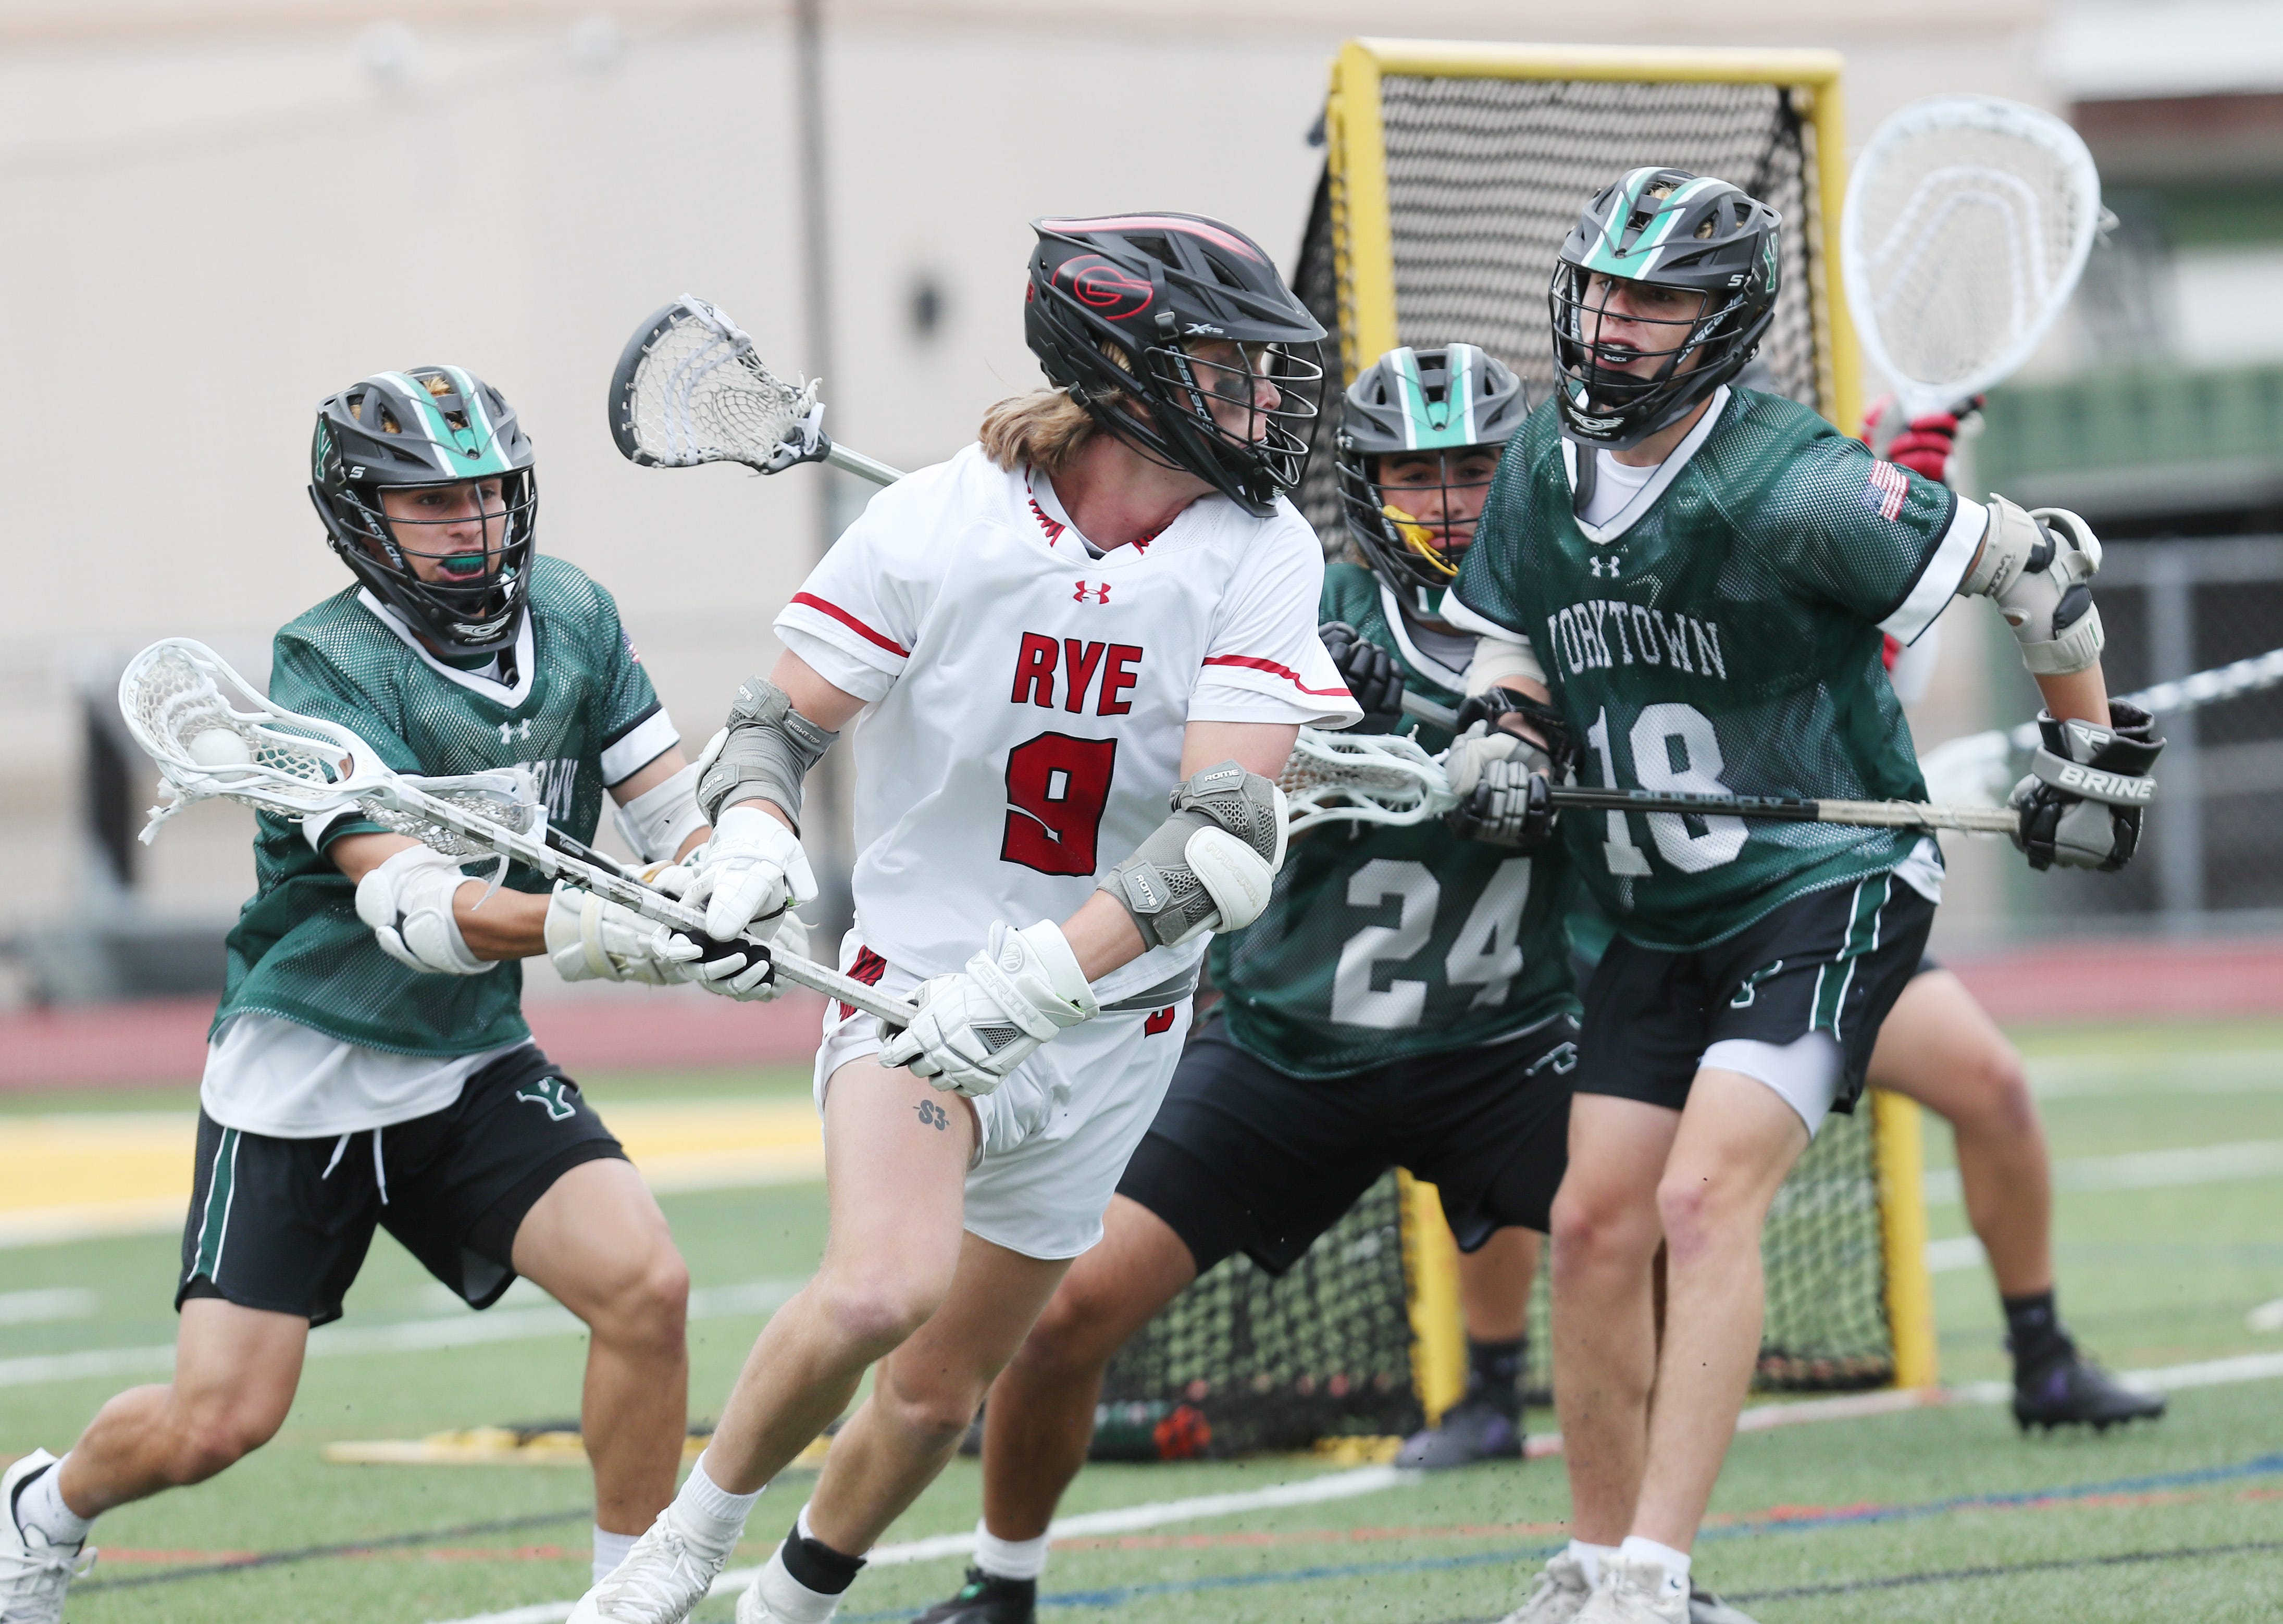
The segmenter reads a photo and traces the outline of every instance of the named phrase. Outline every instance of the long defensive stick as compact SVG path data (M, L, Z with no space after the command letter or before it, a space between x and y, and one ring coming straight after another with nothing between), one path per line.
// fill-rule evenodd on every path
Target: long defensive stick
M1819 800L1790 797L1726 796L1554 785L1550 793L1554 807L1823 823L1936 831L1944 829L2013 835L2019 831L2019 816L2013 809L1896 801Z
M122 675L119 700L131 734L160 770L168 798L142 835L146 844L165 820L194 801L219 796L292 819L352 808L447 855L465 858L488 854L524 864L549 879L565 880L706 944L704 912L626 874L616 864L573 856L548 840L527 773L518 769L418 783L391 770L354 731L339 725L278 710L205 646L188 639L167 639L138 653ZM916 1015L915 1007L840 973L747 934L736 944L770 959L782 979L815 990L900 1029ZM501 816L520 815L539 828L518 829Z

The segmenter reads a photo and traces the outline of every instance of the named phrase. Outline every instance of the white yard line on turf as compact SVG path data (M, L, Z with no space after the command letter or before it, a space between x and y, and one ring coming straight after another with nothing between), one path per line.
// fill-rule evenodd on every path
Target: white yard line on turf
M1334 1501L1416 1484L1420 1474L1375 1465L1251 1491L1152 1503L1056 1519L1048 1531L1056 1539L1120 1532L1251 1511ZM1738 1432L1758 1432L1789 1426L1877 1417L1921 1409L1999 1404L2011 1400L2009 1383L1991 1381L1942 1387L1882 1391L1750 1406L1739 1417ZM2283 1354L2261 1354L2118 1373L2128 1386L2162 1391L2283 1378ZM873 1566L893 1566L965 1555L975 1548L972 1533L936 1536L877 1547L869 1559ZM575 1602L545 1603L450 1620L448 1624L557 1624L568 1617ZM712 1598L734 1594L751 1583L757 1567L725 1571L710 1591ZM1561 1453L1561 1435L1532 1434L1526 1451L1532 1459Z
M1142 1504L1056 1519L1049 1527L1050 1537L1065 1538L1135 1531L1178 1522L1340 1500L1416 1484L1420 1476L1384 1465L1356 1468L1254 1490ZM867 1558L869 1566L897 1566L970 1554L977 1541L971 1531L878 1546ZM568 1617L574 1602L542 1604L456 1620L452 1624L554 1624ZM758 1567L727 1570L714 1581L709 1595L717 1598L739 1593L752 1582Z
M2243 1142L2055 1162L2053 1168L2054 1188L2063 1192L2090 1192L2169 1187L2283 1177L2283 1140ZM1963 1198L1957 1173L1951 1169L1932 1169L1924 1176L1924 1200L1929 1204L1958 1204Z
M583 1325L560 1307L549 1305L478 1314L464 1311L448 1316L381 1325L327 1327L310 1335L308 1358L446 1349L504 1341L583 1333ZM97 1349L0 1360L0 1388L128 1372L164 1371L173 1367L174 1344ZM731 1286L694 1289L690 1294L689 1318L695 1320L773 1311L802 1286L803 1279L757 1281Z

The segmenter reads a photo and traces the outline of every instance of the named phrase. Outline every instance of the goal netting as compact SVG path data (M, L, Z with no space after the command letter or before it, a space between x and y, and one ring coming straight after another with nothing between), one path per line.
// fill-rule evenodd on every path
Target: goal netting
M1782 391L1844 425L1855 417L1856 363L1826 259L1842 188L1836 58L1818 52L1743 53L1444 46L1354 41L1339 58L1326 116L1327 159L1293 282L1336 342L1343 382L1393 345L1473 341L1508 361L1542 400L1554 382L1547 294L1555 253L1587 195L1632 167L1653 164L1721 175L1767 202L1785 218L1781 292L1753 385ZM1447 1270L1449 1247L1404 1230L1422 1205L1400 1200L1393 1174L1282 1280L1235 1257L1199 1280L1119 1356L1105 1385L1105 1401L1196 1404L1212 1423L1215 1452L1299 1446L1325 1434L1404 1432L1454 1395L1460 1333L1414 1311L1431 1294L1422 1270ZM1853 1116L1831 1118L1780 1195L1765 1233L1769 1303L1758 1379L1764 1389L1830 1390L1932 1380L1932 1332L1919 1261L1915 1119L1866 1099ZM1338 414L1326 409L1298 503L1334 548L1343 534L1329 439ZM1531 1387L1549 1381L1543 1275L1532 1312Z

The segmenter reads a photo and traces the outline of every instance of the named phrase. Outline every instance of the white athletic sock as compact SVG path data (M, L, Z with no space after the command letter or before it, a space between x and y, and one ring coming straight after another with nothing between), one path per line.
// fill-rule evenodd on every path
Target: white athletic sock
M29 1480L18 1496L15 1511L19 1529L38 1529L52 1545L73 1546L84 1542L93 1519L78 1517L64 1502L59 1490L62 1460Z
M742 1537L752 1507L763 1490L740 1496L723 1489L708 1475L705 1456L701 1455L672 1504L676 1525L685 1542L705 1557L726 1560Z
M1003 1579L1036 1581L1041 1576L1048 1559L1049 1537L1043 1535L1033 1539L1015 1541L1001 1539L992 1534L986 1524L979 1520L977 1528L976 1565L986 1573Z
M1573 1538L1570 1542L1567 1554L1579 1564L1589 1584L1599 1585L1602 1562L1617 1558L1620 1547L1593 1544Z
M788 1624L829 1624L843 1597L842 1593L829 1594L814 1591L792 1576L786 1567L782 1542L762 1568L755 1585L767 1609L767 1618Z
M1628 1535L1619 1549L1622 1558L1629 1562L1658 1564L1664 1570L1665 1576L1663 1594L1668 1596L1687 1594L1690 1587L1691 1555L1641 1536Z
M640 1536L634 1535L610 1532L597 1525L592 1529L593 1581L598 1585L617 1569Z

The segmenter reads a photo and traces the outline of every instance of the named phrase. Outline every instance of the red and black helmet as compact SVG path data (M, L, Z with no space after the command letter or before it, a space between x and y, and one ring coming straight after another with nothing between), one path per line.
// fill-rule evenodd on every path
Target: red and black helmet
M1242 232L1205 217L1170 212L1077 219L1045 218L1032 222L1040 240L1030 262L1025 338L1048 378L1087 408L1100 424L1154 460L1200 478L1258 517L1268 517L1279 494L1297 486L1309 455L1308 422L1320 411L1323 373L1316 347L1326 332L1284 284L1268 255ZM1243 404L1243 432L1224 425L1210 409L1213 398ZM1201 354L1218 343L1239 347L1244 366ZM1255 380L1273 384L1276 400L1262 405Z

